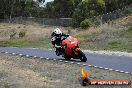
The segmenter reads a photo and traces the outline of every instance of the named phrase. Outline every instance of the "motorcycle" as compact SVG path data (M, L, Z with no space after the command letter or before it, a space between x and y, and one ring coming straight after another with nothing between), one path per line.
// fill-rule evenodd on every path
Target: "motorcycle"
M75 59L79 59L83 62L86 62L87 60L86 56L85 55L81 50L79 47L78 42L79 41L75 38L71 36L65 38L63 38L61 44L60 42L60 46L59 47L55 46L56 50L56 54L59 50L59 54L60 52L62 56L63 57L67 60L70 60L71 58ZM51 40L54 41L54 39Z

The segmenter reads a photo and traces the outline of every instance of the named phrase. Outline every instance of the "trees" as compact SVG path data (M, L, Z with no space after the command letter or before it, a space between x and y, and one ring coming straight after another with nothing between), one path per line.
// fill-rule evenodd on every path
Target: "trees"
M6 18L10 16L13 12L13 8L15 0L0 0L0 18Z
M74 4L73 0L54 0L54 2L48 2L46 6L47 12L49 16L47 17L58 18L67 18L72 17L72 16L74 9ZM50 14L51 13L53 14Z
M40 7L40 2L43 5L45 1L45 0L11 0L0 0L0 19L7 18L22 16L27 17L38 17L57 18L73 18L73 23L75 27L79 27L81 22L84 23L91 23L87 20L91 21L91 18L98 15L107 13L117 9L125 7L127 5L128 5L132 4L132 0L55 0L51 2L48 2L45 7ZM85 20L87 21L84 21Z
M97 23L96 21L95 23L92 19L93 16L97 16L103 14L107 14L105 13L111 12L117 9L120 9L128 5L132 4L132 0L81 0L83 1L78 0L76 1L74 1L75 8L72 18L73 18L73 26L76 27L85 26L85 28L87 24L89 27L89 24L94 23L92 24L96 23ZM78 3L78 5L76 4L75 3ZM91 21L92 21L94 22L90 22ZM80 1L80 3L78 2Z
M80 2L77 6L77 8L75 8L75 10L73 14L73 26L75 27L79 27L81 22L87 17L88 17L88 4L87 6L88 2L86 1L82 1L84 2Z
M55 9L54 4L53 2L48 2L46 6L46 10L45 10L47 14L46 15L47 18L55 18L56 17L56 13Z
M105 10L105 4L104 0L83 0L83 1L79 3L73 14L73 26L75 27L79 27L81 22L87 19L88 19L92 20L90 18L94 16L96 16L100 14L103 14Z
M83 0L74 0L74 8L77 8L78 4Z
M20 16L24 16L25 17L26 16L39 17L40 11L42 11L42 9L38 6L40 5L32 0L0 0L0 19L8 18ZM45 1L43 0L42 0L43 2Z
M106 12L110 12L117 9L120 9L128 5L132 4L132 0L105 0L105 5L106 3L105 7L106 5Z

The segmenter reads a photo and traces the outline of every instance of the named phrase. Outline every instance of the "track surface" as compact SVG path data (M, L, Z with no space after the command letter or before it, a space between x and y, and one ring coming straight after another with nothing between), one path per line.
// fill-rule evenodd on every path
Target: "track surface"
M101 67L106 68L117 70L128 72L132 73L132 57L120 56L114 56L95 54L93 52L93 54L85 52L87 59L88 59L86 63L85 61L85 64L94 65L92 66L97 66ZM63 60L64 59L60 56L56 56L54 51L52 50L37 49L25 48L20 48L4 47L0 47L0 52L6 52L20 54L32 56L42 57L55 59L59 59ZM70 61L82 63L84 63L79 61L81 60L74 60L76 59Z

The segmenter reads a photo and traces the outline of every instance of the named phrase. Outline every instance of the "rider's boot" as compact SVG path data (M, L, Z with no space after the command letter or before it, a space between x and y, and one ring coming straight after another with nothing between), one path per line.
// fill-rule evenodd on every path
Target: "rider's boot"
M57 56L60 56L61 54L57 48L56 51L55 51Z

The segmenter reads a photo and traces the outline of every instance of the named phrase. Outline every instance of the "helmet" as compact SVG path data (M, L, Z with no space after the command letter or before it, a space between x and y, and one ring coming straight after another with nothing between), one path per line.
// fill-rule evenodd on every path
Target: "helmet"
M60 29L59 28L55 28L57 29L54 29L54 34L57 35L61 35L62 33Z
M54 30L53 34L54 32L54 36L56 36L56 38L61 38L62 33L60 29L58 28L54 29Z

